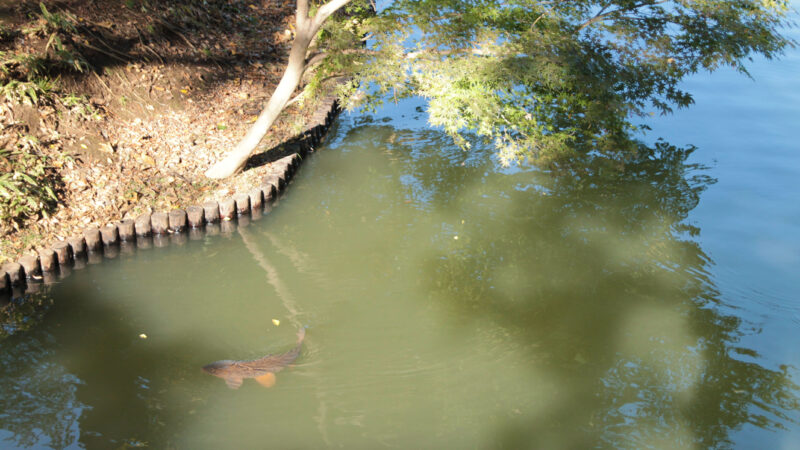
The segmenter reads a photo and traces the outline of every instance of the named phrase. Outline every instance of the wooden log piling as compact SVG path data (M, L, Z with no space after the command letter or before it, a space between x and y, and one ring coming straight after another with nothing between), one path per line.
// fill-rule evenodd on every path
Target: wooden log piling
M135 225L135 231L137 236L150 236L152 232L151 220L151 216L149 213L145 213L138 216L134 221Z
M23 285L25 278L22 266L16 262L11 262L3 265L2 269L7 275L9 279L9 287L13 288L14 287Z
M218 202L214 201L205 202L202 206L204 211L205 222L210 224L217 223L220 219L220 210Z
M120 238L118 229L116 225L112 224L105 226L100 230L101 234L101 238L104 246L107 247L115 245L119 243Z
M236 211L239 216L247 214L250 212L250 205L249 196L246 194L236 194L233 198L236 204Z
M60 267L66 266L70 264L73 258L72 246L66 241L59 241L52 247L56 254L59 266Z
M173 209L168 213L168 217L169 227L170 231L174 233L179 233L183 232L186 228L187 224L187 212L182 209Z
M134 241L136 236L135 229L135 220L131 219L126 219L119 222L117 226L119 234L119 238L121 242L130 242Z
M29 279L32 278L36 278L41 276L41 270L40 261L38 255L27 254L19 258L19 264L22 266L25 277Z
M99 229L95 227L85 229L84 233L84 237L87 247L88 253L97 252L102 250L102 246L101 233Z
M11 283L8 274L4 270L0 269L0 293L6 294L11 292Z
M199 206L190 206L186 209L187 215L187 222L190 229L198 229L203 227L204 223L204 208Z
M250 190L248 194L251 210L261 210L263 203L263 194L260 188L255 188Z
M230 220L234 218L236 213L236 204L234 198L228 197L219 202L219 212L221 220L225 221Z
M162 235L168 233L169 229L169 217L167 213L161 212L157 212L150 215L152 231L153 235Z
M285 179L279 175L274 173L265 177L264 183L268 185L272 185L277 195L282 191L285 186Z
M263 198L263 204L265 205L272 202L276 198L277 192L272 184L264 183L259 186L259 190L261 190Z
M87 244L84 236L77 236L75 237L68 238L66 242L68 243L71 249L72 254L72 258L76 261L85 257L87 252Z
M43 273L54 273L57 271L59 266L58 259L56 252L51 248L45 248L38 251L40 262L41 268Z

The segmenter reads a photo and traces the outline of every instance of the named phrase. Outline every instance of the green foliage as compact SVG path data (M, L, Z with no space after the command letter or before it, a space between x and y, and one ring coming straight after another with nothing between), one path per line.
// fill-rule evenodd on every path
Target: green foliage
M41 15L35 25L22 29L22 35L28 36L39 35L45 45L38 51L29 53L8 51L0 51L0 92L8 101L31 105L52 104L59 98L57 90L58 78L53 75L65 71L86 72L91 66L79 52L64 42L73 42L73 36L77 31L76 24L77 20L69 14L51 13L44 4L40 4ZM90 111L84 116L94 116L96 112Z
M39 80L27 82L15 80L10 80L6 83L0 86L0 94L10 101L23 104L34 105L39 104L40 100L49 96L53 90L53 85L48 79L37 79Z
M50 159L39 152L37 142L32 138L24 136L18 148L12 150L6 149L0 149L0 222L5 227L12 226L16 228L26 219L42 216L46 216L55 208L56 196L56 183Z
M72 113L76 114L84 120L100 120L101 117L98 111L94 108L85 95L68 94L60 97L59 100L63 106L67 108Z
M87 70L90 66L80 53L68 46L63 42L72 42L72 36L78 33L76 25L77 19L67 13L50 13L44 4L40 2L41 15L38 21L33 25L22 30L24 35L40 35L47 39L44 49L39 53L31 55L25 54L12 54L10 58L3 62L4 72L8 72L8 67L14 63L18 63L20 75L30 79L47 75L48 72L62 68L70 69L80 72Z
M0 42L4 42L11 39L14 35L14 34L13 30L4 24L0 23Z
M460 134L470 130L495 145L504 163L528 159L550 164L588 151L623 157L640 127L635 124L635 118L655 113L667 114L675 107L685 107L693 103L692 95L681 88L680 81L691 73L728 66L746 74L745 63L757 53L772 59L793 43L779 33L789 22L787 0L735 0L616 0L563 2L499 1L396 0L375 16L342 14L323 30L320 46L330 53L317 76L318 80L338 73L354 75L342 95L361 90L363 103L351 102L346 106L375 108L385 101L416 95L429 99L429 123L445 130L465 149L470 145ZM348 51L366 35L369 39L369 50ZM354 7L365 10L364 2Z
M70 16L59 13L50 13L44 4L40 2L40 8L42 16L50 30L53 32L62 32L73 33L77 32L74 23L74 19Z
M62 42L58 35L54 33L51 35L49 40L45 49L45 54L51 47L53 50L53 56L52 60L55 65L62 66L69 69L72 69L78 72L83 72L89 69L89 64L80 53L68 49Z
M21 299L14 299L10 302L0 307L0 343L12 335L30 330L40 323L44 315L52 304L52 297L43 293L30 295Z

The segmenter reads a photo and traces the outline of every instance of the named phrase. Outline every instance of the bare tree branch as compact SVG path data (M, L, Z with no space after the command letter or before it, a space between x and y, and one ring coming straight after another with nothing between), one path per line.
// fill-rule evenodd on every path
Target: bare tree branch
M650 7L667 2L669 0L660 0L655 2L644 2L625 8L621 8L606 12L604 12L608 5L604 6L596 15L579 25L576 31L579 31L596 22L604 20L609 17L618 14L631 12L643 7Z
M323 5L318 9L313 21L316 27L320 27L325 20L336 11L341 8L347 4L352 0L333 0Z

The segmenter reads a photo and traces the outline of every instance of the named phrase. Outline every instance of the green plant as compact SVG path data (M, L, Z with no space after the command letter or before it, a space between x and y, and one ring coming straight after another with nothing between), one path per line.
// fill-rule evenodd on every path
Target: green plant
M3 24L0 24L0 42L2 42L11 39L12 35L14 34L12 29L7 26Z
M42 13L42 16L46 23L49 29L53 32L63 31L64 32L73 33L78 32L74 24L74 19L69 14L53 13L49 12L44 4L40 2L40 9Z
M74 52L65 47L57 34L53 33L48 41L45 49L45 53L52 46L55 56L55 60L56 64L62 65L80 72L88 70L90 66L80 53Z
M86 120L98 120L101 118L99 112L95 109L84 95L67 94L60 97L60 101L71 113L75 113Z
M57 200L56 191L57 182L49 158L39 152L37 141L33 137L25 136L20 141L19 148L11 150L7 149L0 149L0 208L0 228L13 227L19 230L19 225L27 219L42 216L46 218L55 206Z
M0 94L4 95L8 100L24 104L35 105L39 104L42 100L49 97L54 92L54 83L46 79L40 79L33 81L19 81L13 79L0 86Z

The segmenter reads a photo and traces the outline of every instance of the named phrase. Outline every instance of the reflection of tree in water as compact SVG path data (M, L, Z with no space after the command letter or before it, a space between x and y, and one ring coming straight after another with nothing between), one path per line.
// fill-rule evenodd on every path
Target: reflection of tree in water
M5 338L16 333L23 332L34 328L42 319L52 304L52 298L40 292L35 294L30 294L22 298L18 297L14 297L4 304L0 304L0 341Z
M39 447L62 448L75 445L79 436L78 421L85 407L77 398L76 390L80 380L58 364L51 361L53 355L54 337L45 332L32 332L23 336L13 336L2 341L0 352L0 420L3 431L1 444L19 447Z
M422 271L436 300L459 318L495 321L510 333L514 344L528 348L529 364L558 380L556 399L544 413L533 414L500 432L496 438L510 448L529 446L613 446L674 445L711 447L730 445L729 434L747 424L774 430L796 422L797 389L784 368L772 370L753 362L759 356L752 350L739 348L741 319L721 314L714 305L721 299L708 272L710 261L693 238L700 231L684 221L698 203L701 193L713 180L702 174L702 168L686 163L691 150L680 150L662 143L641 148L637 160L623 162L594 158L555 174L509 169L501 182L487 181L486 167L477 156L425 143L437 151L420 150L418 132L413 149L405 144L404 132L386 128L388 151L413 157L396 159L408 174L407 193L410 200L435 210L449 210L465 218L463 224L444 224L436 255Z

